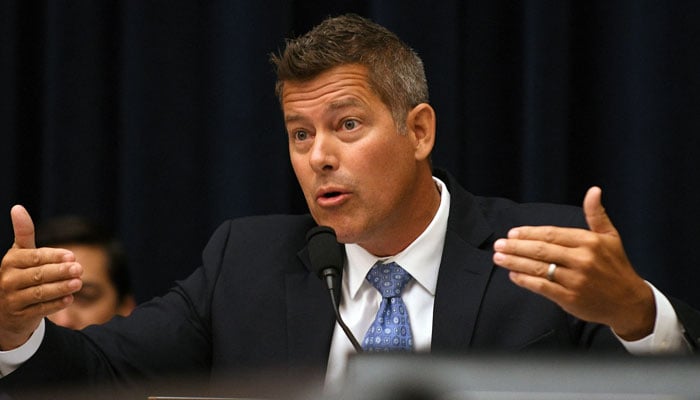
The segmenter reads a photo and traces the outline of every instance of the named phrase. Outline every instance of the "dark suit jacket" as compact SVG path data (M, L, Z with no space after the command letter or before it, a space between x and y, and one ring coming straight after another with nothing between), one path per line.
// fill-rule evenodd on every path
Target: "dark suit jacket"
M248 217L225 222L215 231L203 253L203 265L164 296L143 304L128 318L118 318L105 325L75 332L59 328L49 323L44 342L36 355L16 371L0 381L7 389L41 381L128 382L141 379L152 380L165 375L180 374L244 383L256 372L273 370L297 381L322 377L327 363L332 332L335 323L327 289L310 270L304 234L316 224L309 215ZM471 351L574 351L589 350L624 351L607 327L577 320L546 299L515 286L507 278L507 271L492 263L492 243L514 226L529 225L585 226L582 211L575 207L544 204L519 204L505 199L477 197L467 192L448 175L438 174L448 186L452 198L444 251L436 291L432 346L433 352L455 354ZM697 327L697 317L692 310L682 309L681 319L690 318L690 326Z

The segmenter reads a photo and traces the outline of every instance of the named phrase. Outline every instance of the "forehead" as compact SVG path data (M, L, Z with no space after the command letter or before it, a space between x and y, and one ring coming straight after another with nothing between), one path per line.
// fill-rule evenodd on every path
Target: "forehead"
M309 80L301 81L285 81L282 92L282 106L285 116L312 107L323 106L331 108L340 103L350 103L356 105L364 103L369 104L379 100L378 96L374 93L370 86L366 67L358 65L343 65L328 70Z

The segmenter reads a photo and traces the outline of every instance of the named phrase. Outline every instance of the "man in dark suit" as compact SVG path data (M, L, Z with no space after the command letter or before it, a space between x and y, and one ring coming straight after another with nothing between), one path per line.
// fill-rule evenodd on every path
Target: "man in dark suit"
M430 157L435 138L435 114L428 102L427 84L420 58L391 32L360 17L349 15L327 20L302 37L289 42L283 53L272 57L278 73L278 91L288 134L291 163L309 205L310 215L250 217L226 222L215 232L203 253L203 266L161 298L142 304L130 316L79 332L62 329L43 320L45 315L65 307L79 288L81 267L72 253L59 249L34 249L33 226L27 211L18 205L11 210L16 242L4 257L0 271L0 346L19 361L0 357L1 384L10 391L32 382L128 383L184 375L202 375L212 382L225 382L233 394L246 393L246 380L263 372L278 373L305 385L340 380L353 345L336 323L327 290L312 271L305 235L315 225L331 226L345 249L340 311L350 331L368 348L386 343L409 351L443 353L533 350L568 351L599 349L637 353L689 353L695 346L697 316L678 303L676 307L635 273L601 204L600 190L593 187L585 197L584 208L538 204L519 204L504 199L477 197L460 187L450 175L432 168ZM394 306L387 309L391 318L374 318L385 299L364 276L388 265L402 270L400 296L386 296ZM395 318L398 328L379 329L386 339L367 328Z

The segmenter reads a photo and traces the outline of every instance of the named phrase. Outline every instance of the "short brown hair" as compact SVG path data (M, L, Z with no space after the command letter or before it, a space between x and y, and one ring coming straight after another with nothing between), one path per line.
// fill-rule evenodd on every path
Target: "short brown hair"
M363 65L367 68L370 87L389 108L400 132L405 132L405 117L409 111L418 104L428 102L428 88L422 61L413 49L403 42L391 31L367 19L353 13L326 19L307 33L297 38L287 40L285 50L279 54L271 54L271 61L276 67L277 76L276 91L281 103L284 81L307 81L334 67L351 64Z

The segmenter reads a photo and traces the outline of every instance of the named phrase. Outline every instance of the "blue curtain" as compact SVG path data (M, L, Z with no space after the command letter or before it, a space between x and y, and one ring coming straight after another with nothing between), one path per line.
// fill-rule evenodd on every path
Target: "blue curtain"
M267 56L284 45L284 38L303 33L326 16L355 11L389 27L416 49L424 60L438 119L438 135L433 164L450 169L472 193L579 205L588 186L602 185L606 208L622 234L629 256L641 274L666 292L700 308L700 254L694 252L699 226L700 74L700 3L693 1L394 1L142 1L5 0L0 5L0 244L9 247L13 241L8 209L17 202L26 205L37 222L56 214L76 213L96 218L114 229L127 247L139 301L160 294L199 265L199 255L210 233L226 218L256 214L305 212L305 204L290 167L280 109L273 92L275 77Z

